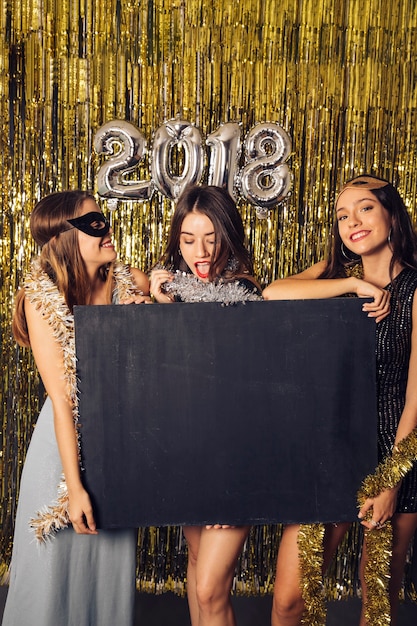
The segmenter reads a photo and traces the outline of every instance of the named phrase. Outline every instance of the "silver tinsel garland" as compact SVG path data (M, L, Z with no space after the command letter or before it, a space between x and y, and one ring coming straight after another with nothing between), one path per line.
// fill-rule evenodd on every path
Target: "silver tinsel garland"
M244 285L237 279L230 281L222 279L216 282L203 282L195 276L184 272L176 271L172 280L163 284L163 288L166 293L177 297L182 301L190 303L203 302L218 302L226 306L247 301L261 301L262 297L257 293L255 285L252 290Z

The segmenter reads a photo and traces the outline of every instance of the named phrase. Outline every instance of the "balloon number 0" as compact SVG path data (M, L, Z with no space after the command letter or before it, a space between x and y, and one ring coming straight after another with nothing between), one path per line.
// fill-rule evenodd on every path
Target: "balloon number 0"
M128 180L127 175L136 169L146 153L146 139L136 126L129 122L121 120L114 120L103 125L94 136L94 149L97 154L110 155L99 168L97 176L98 195L107 199L143 200L150 199L155 189L174 201L188 183L197 183L201 180L204 168L204 152L202 136L198 128L183 119L168 120L155 132L151 153L151 180ZM266 211L284 200L291 190L292 174L286 162L291 154L291 139L278 123L260 123L251 128L243 142L244 164L239 166L242 150L239 124L234 121L222 124L208 136L205 143L210 148L208 174L208 184L226 187L231 195L235 196L237 191L248 201L259 209L259 216L263 218Z

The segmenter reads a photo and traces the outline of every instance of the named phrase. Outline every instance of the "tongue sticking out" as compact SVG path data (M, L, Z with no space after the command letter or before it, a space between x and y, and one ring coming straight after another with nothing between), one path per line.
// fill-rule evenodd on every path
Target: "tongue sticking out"
M203 263L196 263L195 266L198 277L203 279L207 278L209 274L210 264L205 262Z

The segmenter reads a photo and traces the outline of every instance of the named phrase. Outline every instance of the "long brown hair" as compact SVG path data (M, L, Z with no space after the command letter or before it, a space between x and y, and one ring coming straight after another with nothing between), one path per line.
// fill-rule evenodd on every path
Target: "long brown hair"
M393 270L397 263L410 268L417 270L417 237L405 204L396 188L386 180L370 175L364 174L346 182L340 193L348 186L354 187L357 182L360 187L361 182L367 179L372 185L372 181L386 183L382 186L376 186L368 191L374 195L389 213L391 220L390 245L392 252L392 257L390 263L390 277L393 281ZM342 247L342 242L339 232L338 223L335 219L333 226L331 251L325 269L319 278L329 278L346 277L348 269L360 261L360 257L345 258L350 256L350 251Z
M190 271L179 251L181 230L184 218L194 210L206 215L214 225L216 254L211 263L209 277L210 282L220 277L231 279L245 275L253 275L253 264L249 253L244 244L245 235L243 223L234 201L226 189L220 187L208 185L190 185L184 190L179 199L171 222L171 226L166 249L160 260L161 264L173 270Z
M91 295L91 285L84 262L81 255L78 243L78 230L71 227L67 220L79 215L84 201L88 199L96 200L89 192L78 190L53 193L40 200L36 205L30 217L30 227L32 236L41 249L39 258L42 269L56 285L59 291L63 296L71 312L76 304L89 304ZM15 308L12 324L13 333L17 342L24 346L30 346L24 306L25 289L20 289L16 295ZM108 284L108 301L111 302L112 279L112 264L100 268L101 279Z

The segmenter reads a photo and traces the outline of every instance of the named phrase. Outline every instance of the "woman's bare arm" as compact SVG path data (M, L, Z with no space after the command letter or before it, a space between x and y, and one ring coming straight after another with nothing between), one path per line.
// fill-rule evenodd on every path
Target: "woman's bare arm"
M336 297L351 293L364 298L372 298L373 302L364 303L363 310L378 323L390 312L390 296L389 292L369 282L355 277L327 279L319 278L326 265L323 260L300 273L286 278L276 280L264 289L263 296L266 300L323 299Z
M97 534L90 498L82 485L79 466L77 437L72 414L72 405L69 396L68 385L64 377L64 360L62 350L53 335L51 327L34 305L26 297L25 302L25 310L31 346L38 369L46 390L52 402L54 418L55 433L69 495L69 515L75 531L84 534Z

